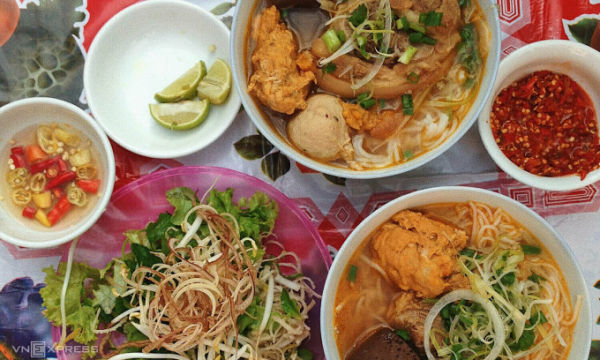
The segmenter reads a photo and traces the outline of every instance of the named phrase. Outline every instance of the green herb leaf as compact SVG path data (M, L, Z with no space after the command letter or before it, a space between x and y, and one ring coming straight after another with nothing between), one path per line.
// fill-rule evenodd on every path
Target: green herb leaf
M302 360L313 360L314 356L311 351L305 348L298 348L297 353L298 357Z
M544 324L547 322L547 318L545 316L542 311L538 311L531 316L530 320L531 324Z
M336 71L337 67L337 66L335 63L331 62L322 67L323 74L324 73L330 74Z
M98 289L93 291L94 298L92 301L92 307L100 307L105 314L111 314L114 307L116 303L116 296L113 294L111 285L100 284Z
M362 4L361 4L354 10L350 18L349 17L349 22L354 26L356 27L363 23L367 18L368 12L366 5Z
M261 165L261 169L263 173L273 181L276 181L280 177L286 174L291 168L291 164L288 158L280 152L278 151L268 155L262 160Z
M358 267L354 265L351 265L348 272L347 278L349 282L355 282L357 275Z
M296 319L300 318L300 308L298 304L294 299L290 298L289 293L284 289L283 288L280 298L283 310L289 316Z
M514 272L512 272L504 275L501 279L502 284L509 286L515 283L516 277Z
M155 255L153 255L147 247L135 243L131 245L131 252L135 255L137 262L140 266L150 267L155 264L163 262L160 258Z
M528 349L534 344L535 338L535 334L533 330L524 330L521 336L518 341L519 350L524 351Z
M166 234L167 230L172 226L171 217L170 213L160 213L156 222L150 222L146 227L145 232L152 249L159 249L161 246L162 240L166 238Z
M407 161L413 158L414 156L414 155L413 151L409 150L405 150L403 153L404 159Z

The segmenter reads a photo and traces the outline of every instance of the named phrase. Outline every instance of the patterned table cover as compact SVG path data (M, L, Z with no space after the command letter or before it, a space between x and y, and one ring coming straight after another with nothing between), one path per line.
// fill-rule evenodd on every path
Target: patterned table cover
M156 160L135 155L114 144L118 188L146 174L172 167L195 164L227 167L247 173L269 182L296 201L318 229L333 255L356 225L378 207L399 196L418 189L447 185L465 185L492 190L513 198L531 208L549 221L570 245L582 267L590 294L595 325L590 359L600 360L600 227L600 182L572 192L549 192L531 188L514 180L498 170L485 151L475 126L448 152L421 168L403 175L372 181L347 180L323 175L292 161L271 146L257 131L246 114L242 111L231 127L215 144L204 150L186 157L167 160ZM20 98L39 95L61 98L87 109L82 79L86 51L97 32L109 18L138 0L0 0L0 106ZM66 247L44 250L33 250L16 247L0 241L0 359L22 359L55 358L49 326L41 314L41 299L38 292L44 286L42 268L57 264ZM506 55L525 44L546 39L567 39L590 45L592 34L600 21L600 0L497 0L502 28L502 56ZM234 4L223 0L188 0L210 10L226 24L231 25ZM48 61L47 54L57 54L58 62ZM250 153L255 153L251 160L245 159Z

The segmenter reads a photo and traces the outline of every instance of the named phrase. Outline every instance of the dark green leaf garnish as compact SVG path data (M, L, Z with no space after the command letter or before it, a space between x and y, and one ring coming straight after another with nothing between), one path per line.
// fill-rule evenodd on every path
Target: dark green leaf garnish
M403 95L402 96L402 102L403 114L406 115L414 115L413 99L411 94L405 94Z
M314 356L311 351L305 348L298 348L297 353L298 357L302 360L313 360Z
M336 71L337 67L337 66L335 63L331 62L322 67L323 74L324 73L330 74Z
M399 330L395 330L394 333L405 341L409 341L410 339L410 337L409 332L405 329L397 329Z
M354 10L350 18L349 17L349 21L354 27L358 26L364 22L367 18L368 12L366 5L362 4L361 4Z
M543 277L539 275L534 272L531 273L533 274L529 276L528 279L529 280L534 282L538 284L540 284L540 281L545 281L547 280Z

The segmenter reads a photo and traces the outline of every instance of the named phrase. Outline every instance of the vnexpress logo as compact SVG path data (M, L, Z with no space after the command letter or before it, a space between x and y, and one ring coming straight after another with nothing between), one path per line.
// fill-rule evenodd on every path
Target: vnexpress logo
M46 343L43 341L31 341L30 344L30 354L31 358L37 359L41 359L46 358Z

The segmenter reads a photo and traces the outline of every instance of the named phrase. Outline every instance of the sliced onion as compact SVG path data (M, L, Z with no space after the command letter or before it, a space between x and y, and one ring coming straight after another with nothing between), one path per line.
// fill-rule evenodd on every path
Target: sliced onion
M323 66L331 62L340 57L353 51L354 50L353 41L351 40L347 40L340 48L331 55L328 57L319 61L319 66Z
M492 303L480 295L470 290L463 289L450 292L437 301L428 314L425 320L424 329L424 346L428 360L432 360L436 359L431 352L430 347L430 335L434 320L446 305L453 303L460 300L466 300L479 303L486 312L493 325L494 331L494 345L488 355L483 360L495 360L500 354L505 344L506 334L502 320L498 312Z
M381 0L380 4L380 8L383 8L385 12L385 22L384 26L386 31L383 36L382 47L384 49L388 49L391 39L391 33L393 20L392 13L390 5L389 0ZM386 60L386 56L379 56L371 68L368 74L350 87L354 90L358 90L368 83L376 76Z

